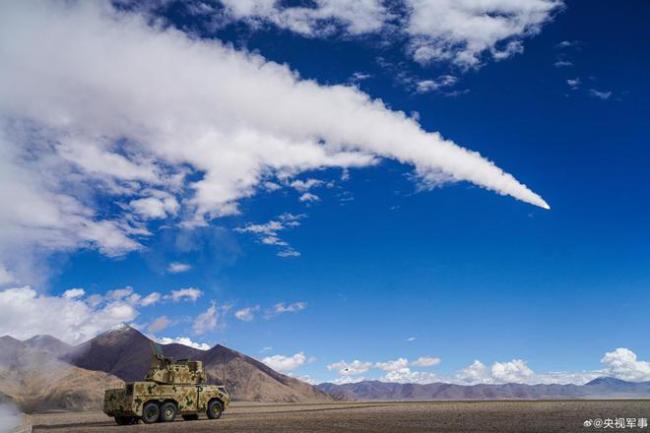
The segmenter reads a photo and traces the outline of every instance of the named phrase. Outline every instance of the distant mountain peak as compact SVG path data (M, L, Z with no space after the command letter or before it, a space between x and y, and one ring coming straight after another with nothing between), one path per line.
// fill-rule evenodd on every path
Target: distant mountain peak
M586 382L586 386L605 385L611 386L612 385L626 385L632 383L627 381L608 376L601 376L587 383Z

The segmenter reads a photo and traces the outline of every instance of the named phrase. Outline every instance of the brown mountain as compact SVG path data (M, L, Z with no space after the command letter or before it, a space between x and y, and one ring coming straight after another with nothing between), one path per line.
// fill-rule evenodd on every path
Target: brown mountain
M445 383L419 384L410 384L388 383L377 381L366 381L340 385L329 383L324 383L316 386L321 390L330 394L333 398L351 400L488 400L511 399L565 399L610 398L650 398L650 382L633 383L611 378L598 378L584 385L569 385L547 384L529 385L525 384L471 385L461 385Z
M164 354L176 359L190 358L203 361L210 381L216 383L225 383L235 400L278 402L329 400L329 396L311 385L277 372L257 360L223 346L218 345L207 351L203 351L178 344L160 345ZM74 348L65 358L71 364L85 369L103 371L114 375L126 381L142 380L148 370L151 360L153 342L134 328L125 325L100 335Z
M65 347L65 343L51 337L35 340L31 339L24 342L8 337L1 337L0 342L0 401L10 401L18 406L24 411L28 412L60 409L73 410L98 409L102 405L105 388L122 386L122 381L116 377L103 372L91 371L75 367L56 359L55 353Z
M218 345L203 354L200 358L204 362L209 377L213 378L218 382L225 383L234 398L241 400L256 401L295 402L329 400L330 396L315 387L299 380L277 372L263 363L243 354L220 345Z

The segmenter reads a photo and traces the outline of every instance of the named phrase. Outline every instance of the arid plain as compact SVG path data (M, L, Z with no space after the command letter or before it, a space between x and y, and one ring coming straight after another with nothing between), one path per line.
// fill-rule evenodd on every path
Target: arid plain
M118 426L101 412L37 414L31 417L34 432L54 432L58 433L87 432L212 432L245 433L249 432L270 433L299 432L322 433L330 432L431 433L472 432L529 433L580 432L601 430L583 425L586 420L626 418L633 419L650 419L650 400L573 400L569 401L500 401L466 402L359 402L303 404L265 404L235 403L220 420L179 421L165 424ZM650 429L636 426L626 431L645 431Z

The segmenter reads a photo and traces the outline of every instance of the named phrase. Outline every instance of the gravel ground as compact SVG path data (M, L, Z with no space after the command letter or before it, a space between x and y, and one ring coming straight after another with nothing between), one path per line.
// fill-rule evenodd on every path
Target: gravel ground
M517 433L592 432L609 429L583 426L585 420L627 418L635 418L636 427L625 426L628 432L650 431L650 427L640 428L636 420L643 418L650 420L650 400L584 400L580 401L501 401L479 402L392 402L309 404L259 404L241 403L232 405L220 420L213 421L203 418L197 421L178 421L170 423L148 425L118 426L102 412L37 414L32 416L34 432L70 433L75 432L93 433L106 432L162 432L287 433L368 432L388 433L479 432Z

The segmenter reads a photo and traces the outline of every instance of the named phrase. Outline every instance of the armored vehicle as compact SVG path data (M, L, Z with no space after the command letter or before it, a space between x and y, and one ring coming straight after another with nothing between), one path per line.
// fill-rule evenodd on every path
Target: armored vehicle
M116 422L121 425L136 424L141 420L145 423L166 422L174 421L179 414L185 420L196 420L202 412L212 419L219 419L230 402L230 396L223 386L206 384L206 375L201 361L183 360L174 361L157 353L153 355L151 368L143 381L129 383L123 388L105 390L104 411L107 415L114 417Z

